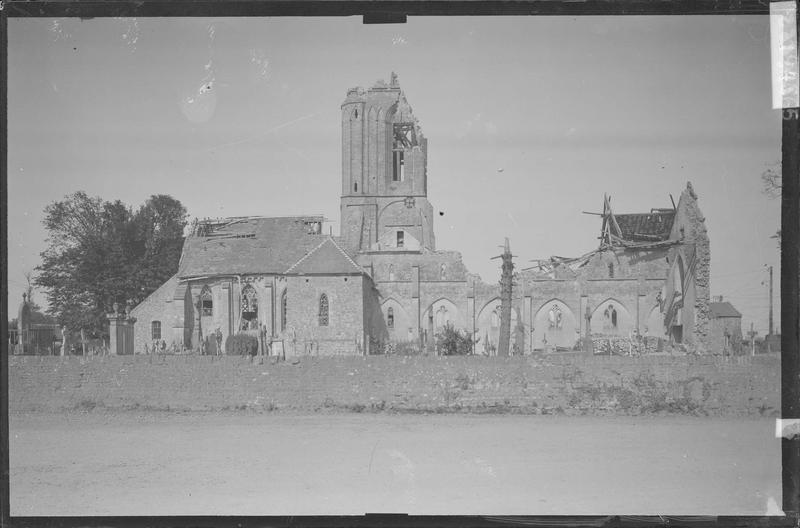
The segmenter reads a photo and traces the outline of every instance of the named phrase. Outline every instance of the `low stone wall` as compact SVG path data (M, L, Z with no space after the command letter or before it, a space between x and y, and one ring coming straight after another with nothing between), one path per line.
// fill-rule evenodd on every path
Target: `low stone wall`
M671 413L719 415L776 415L780 407L780 361L777 355L726 358L703 356L653 356L631 357L562 354L542 357L487 358L483 357L311 357L279 362L252 362L249 358L200 356L16 357L9 358L10 412L56 412L97 409L210 411L237 410L312 412L343 411L448 412L513 412L543 414L634 414Z

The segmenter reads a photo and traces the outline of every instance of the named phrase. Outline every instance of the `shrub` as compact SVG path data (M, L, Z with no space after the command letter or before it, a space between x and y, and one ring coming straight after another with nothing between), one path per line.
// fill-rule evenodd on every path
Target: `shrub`
M460 331L448 323L441 332L436 335L436 346L440 353L447 356L454 355L468 355L472 353L472 342L469 335Z
M255 356L258 352L258 340L256 336L241 333L227 337L225 345L225 353L229 355L246 355Z
M388 343L385 349L387 355L412 356L419 355L420 353L418 341L413 340L406 341L400 341Z

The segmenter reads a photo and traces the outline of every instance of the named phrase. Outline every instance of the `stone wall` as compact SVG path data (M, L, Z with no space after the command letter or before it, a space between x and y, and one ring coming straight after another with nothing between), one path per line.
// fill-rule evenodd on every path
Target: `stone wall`
M727 416L746 415L776 415L780 407L780 361L778 355L726 358L703 356L606 357L562 354L545 357L486 358L482 357L308 357L292 361L258 364L242 357L182 356L151 357L133 356L83 358L33 357L9 357L9 412L56 412L99 409L215 411L241 409L302 412L349 411L438 412L513 412L547 414L620 414L685 413Z
M177 276L173 276L142 302L131 310L131 316L137 318L134 327L134 353L140 354L145 352L145 345L153 347L152 322L159 321L161 339L163 339L170 348L173 344L183 347L184 343L183 321L184 317L184 310L183 299L173 299L178 283Z
M680 260L686 268L685 272L688 280L684 280L685 287L683 308L680 321L683 328L684 341L691 346L706 351L711 350L714 346L711 341L710 326L711 317L710 306L710 270L711 262L710 243L705 224L705 218L698 205L697 197L690 182L681 194L670 238L683 243L670 252L670 262L674 265Z
M356 343L365 343L363 277L358 275L350 276L289 276L285 278L287 295L287 318L290 328L283 336L287 341L292 341L294 346L286 346L287 354L291 351L297 354L332 355L351 355L357 352ZM324 293L328 298L328 318L327 325L320 325L320 300Z

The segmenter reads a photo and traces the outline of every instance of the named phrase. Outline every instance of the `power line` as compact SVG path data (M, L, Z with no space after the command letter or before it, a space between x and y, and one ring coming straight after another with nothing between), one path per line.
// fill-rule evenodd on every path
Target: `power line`
M712 278L723 278L728 277L739 276L749 274L754 274L764 272L767 270L762 268L762 269L747 271L732 273L720 275L712 274Z

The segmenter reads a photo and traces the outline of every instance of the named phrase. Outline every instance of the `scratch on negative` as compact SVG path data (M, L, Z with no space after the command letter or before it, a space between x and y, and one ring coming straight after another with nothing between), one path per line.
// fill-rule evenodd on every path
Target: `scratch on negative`
M379 440L376 440L375 444L371 453L370 461L369 463L368 474L370 474L374 456L375 451L379 442Z
M223 148L237 145L261 139L272 133L273 133L281 129L299 122L315 117L318 114L315 113L309 114L281 124L274 127L264 132L254 136L240 140L216 146L215 148Z

